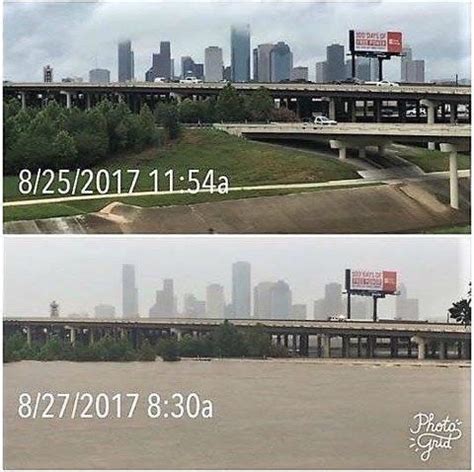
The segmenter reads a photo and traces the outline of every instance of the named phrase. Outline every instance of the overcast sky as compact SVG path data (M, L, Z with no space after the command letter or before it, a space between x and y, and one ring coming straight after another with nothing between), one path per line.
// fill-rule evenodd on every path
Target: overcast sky
M312 314L312 301L323 296L325 283L334 282L343 283L345 268L399 271L399 280L408 288L408 296L420 299L420 317L445 319L447 307L466 293L469 281L469 237L444 236L308 237L227 237L223 236L183 237L55 237L44 237L5 237L5 316L48 316L49 304L55 298L60 304L62 314L93 312L93 307L100 303L113 304L121 315L121 278L122 264L128 263L136 265L140 312L147 315L157 289L162 289L162 278L173 278L181 307L183 294L192 293L204 300L206 286L211 283L224 284L226 297L229 303L231 292L231 264L239 260L249 261L252 266L252 286L262 281L286 280L292 288L294 303L308 303L308 313ZM393 316L394 296L378 302L381 316Z
M347 46L348 29L383 31L403 31L404 39L413 49L415 58L426 59L426 79L454 77L457 72L461 78L470 76L470 7L468 1L462 2L406 2L379 1L367 2L251 2L230 1L200 2L94 2L90 3L70 2L30 2L9 1L5 6L4 37L4 79L19 81L42 81L42 67L50 63L54 69L55 81L67 76L81 76L87 79L89 69L99 67L111 70L113 81L117 76L117 41L122 38L131 38L135 54L135 75L138 80L144 80L145 71L151 66L151 54L157 51L160 41L169 39L177 70L182 55L190 55L198 62L203 62L205 48L211 44L223 47L225 64L230 63L230 27L232 23L246 22L252 26L252 48L261 43L286 41L294 52L294 66L309 66L310 79L314 79L315 62L325 60L325 49L328 44L338 42ZM399 80L399 59L394 59L385 68L388 79Z

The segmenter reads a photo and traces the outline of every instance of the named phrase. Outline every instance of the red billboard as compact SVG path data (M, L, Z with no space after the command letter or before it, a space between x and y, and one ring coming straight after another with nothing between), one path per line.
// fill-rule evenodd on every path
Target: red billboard
M359 291L372 293L376 292L389 294L393 294L397 289L397 273L394 271L382 271L360 270L350 270L348 287L345 287L352 291Z
M402 53L402 32L382 32L360 31L354 31L351 40L351 50L356 53L390 54L397 55Z

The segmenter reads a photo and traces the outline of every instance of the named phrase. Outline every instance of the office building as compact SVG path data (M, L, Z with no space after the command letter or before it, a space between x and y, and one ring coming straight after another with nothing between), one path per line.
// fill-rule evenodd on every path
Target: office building
M181 59L181 78L194 77L195 75L195 63L191 56L182 56Z
M254 287L254 309L253 314L255 318L262 319L270 319L272 315L271 309L272 291L274 286L274 282L261 282Z
M275 82L277 83L284 80L289 80L291 75L291 71L293 67L293 55L289 47L286 43L282 42L278 42L272 49L270 53L270 74L271 82Z
M309 79L308 67L303 67L299 66L297 67L293 67L291 71L290 78L290 80L295 81L308 81Z
M275 319L287 319L290 317L292 306L292 293L290 288L288 284L282 280L278 280L273 286L271 292L271 317Z
M163 290L157 290L156 293L155 304L149 309L149 313L150 317L171 317L175 315L175 304L176 306L174 291L174 284L172 279L163 279Z
M89 71L89 82L95 84L106 84L110 83L110 71L106 69L104 69L97 68Z
M43 67L43 82L48 83L54 82L53 81L53 68L49 65L47 65Z
M275 45L272 44L260 44L254 50L254 80L263 83L267 83L271 82L270 56L271 52Z
M307 308L306 304L293 304L291 308L291 312L290 317L291 319L306 320L307 318Z
M173 78L173 71L171 55L171 46L169 41L161 41L160 44L160 52L152 54L152 65L150 69L146 72L145 77L146 82L154 82L158 78L166 79L167 80Z
M205 49L205 59L204 74L206 82L218 82L222 81L223 77L223 53L222 48L215 46L210 46Z
M401 65L400 78L401 82L410 83L425 83L425 60L413 60L413 53L411 48L407 46L403 50L401 59L400 63Z
M225 311L225 305L224 289L222 285L216 284L212 284L207 287L206 292L206 313L209 318L223 318Z
M316 65L316 80L315 78L316 83L323 83L327 82L327 63L328 62L325 61L321 62L317 62Z
M327 320L331 316L337 316L345 314L345 311L342 299L342 286L338 283L330 283L325 286L325 294L323 299L316 300L314 303L313 312L314 319L321 320Z
M100 304L94 307L94 316L95 318L104 319L111 319L115 317L116 312L115 311L115 307L112 305L104 304Z
M206 312L206 305L205 301L199 300L192 294L185 294L184 299L184 306L183 313L185 317L194 318L200 318L205 316Z
M233 264L232 267L232 305L233 313L236 318L246 318L250 317L251 311L251 267L249 263L240 261Z
M202 63L195 63L194 66L194 76L198 79L203 80L204 78L204 64Z
M395 305L395 314L397 318L404 320L417 321L419 318L419 300L412 298L408 298L407 290L405 285L400 284L399 290L399 294L396 298Z
M250 27L247 23L246 25L233 25L231 28L231 80L234 82L250 82Z
M232 81L231 74L231 67L229 66L225 66L223 70L223 79L228 82L230 82Z
M134 265L126 264L122 268L122 314L124 319L136 318L139 316L138 301L138 290L136 286L135 273L135 269Z
M126 82L134 80L134 54L132 50L131 40L127 40L119 43L118 46L118 82Z
M333 44L328 46L326 50L327 51L326 66L326 74L325 81L330 82L344 80L346 77L346 70L345 63L344 46L339 44Z

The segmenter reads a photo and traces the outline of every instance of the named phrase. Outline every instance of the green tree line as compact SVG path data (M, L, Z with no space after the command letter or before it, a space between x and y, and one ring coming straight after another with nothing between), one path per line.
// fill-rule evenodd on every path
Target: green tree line
M158 102L153 112L145 103L138 114L133 113L125 102L115 103L105 100L88 110L76 108L67 109L52 100L44 108L34 107L22 108L18 99L7 99L4 104L4 170L7 175L17 174L20 170L25 168L34 171L40 168L53 170L85 168L93 166L107 158L125 151L140 151L150 146L158 146L166 140L174 140L179 138L182 123L239 122L296 121L296 114L286 108L275 109L272 97L265 88L245 94L239 92L229 84L216 97L198 101L189 100Z
M68 341L53 336L44 343L37 343L27 344L26 335L18 333L4 337L4 362L9 362L25 360L53 361L57 360L78 361L113 361L117 362L138 361L154 361L158 355L165 361L173 361L178 360L182 357L218 357L223 358L232 357L236 358L248 357L255 358L278 357L286 357L288 353L285 347L272 344L271 338L260 325L241 331L230 322L226 321L211 333L197 338L186 334L178 340L173 336L161 338L156 345L152 345L146 338L136 350L128 339L115 339L106 335L96 342L84 344L78 341L73 345Z

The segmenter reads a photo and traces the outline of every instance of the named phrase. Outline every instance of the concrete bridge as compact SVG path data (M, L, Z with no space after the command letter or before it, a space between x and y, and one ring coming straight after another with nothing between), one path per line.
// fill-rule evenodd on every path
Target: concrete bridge
M339 159L345 160L347 156L347 149L358 149L360 158L364 158L367 146L378 146L379 151L382 155L386 146L394 142L409 143L427 143L429 148L434 149L437 144L440 150L449 154L450 184L450 203L452 208L459 209L459 191L457 153L470 150L471 130L471 125L429 124L414 124L398 123L394 124L374 123L339 123L335 125L316 126L310 123L275 123L271 124L215 124L214 127L228 133L253 139L278 140L287 139L309 141L320 141L329 143L331 147L339 150Z
M404 357L411 358L416 356L421 360L430 357L442 359L461 358L470 359L471 327L457 324L418 322L384 321L375 322L359 321L321 321L234 319L229 321L243 331L253 328L259 324L272 338L273 342L287 347L293 355L308 356L310 351L310 345L315 345L315 356L330 358L334 353L334 343L339 343L341 357ZM162 336L175 336L179 339L182 335L199 336L211 333L223 323L222 319L165 318L109 319L40 318L4 318L4 335L10 335L16 332L24 333L29 344L33 342L45 342L50 336L55 335L74 344L78 341L92 343L103 336L126 337L137 347L143 339L148 339L154 344Z
M242 92L249 92L264 88L268 90L273 98L294 111L301 117L309 116L316 111L324 113L333 119L337 118L350 121L382 121L384 103L393 102L398 110L398 120L403 122L407 120L407 107L416 109L416 120L424 119L419 113L422 106L428 109L427 120L446 120L446 104L454 112L450 113L450 122L456 122L458 105L469 105L471 101L471 88L466 86L441 86L430 84L404 85L393 87L371 85L327 84L306 83L302 84L286 83L236 83L232 86ZM4 95L18 98L23 105L39 105L53 99L68 107L75 106L86 108L94 105L104 98L117 101L126 101L134 111L138 111L143 103L147 103L152 109L156 102L163 99L175 98L179 100L186 98L198 100L217 95L226 85L225 83L200 83L196 84L136 82L128 83L95 84L87 83L24 83L4 82ZM356 104L360 105L358 118L356 111ZM467 121L470 121L470 109ZM437 110L441 111L439 119Z

